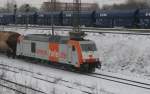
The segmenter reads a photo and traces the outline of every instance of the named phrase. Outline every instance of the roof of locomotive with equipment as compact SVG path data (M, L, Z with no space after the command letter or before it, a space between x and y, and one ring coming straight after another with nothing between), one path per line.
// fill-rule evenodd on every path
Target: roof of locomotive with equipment
M62 43L66 43L69 39L69 37L67 36L62 36L54 35L56 36L44 34L29 34L31 35L27 35L23 38L26 40L36 41L47 42L53 42Z

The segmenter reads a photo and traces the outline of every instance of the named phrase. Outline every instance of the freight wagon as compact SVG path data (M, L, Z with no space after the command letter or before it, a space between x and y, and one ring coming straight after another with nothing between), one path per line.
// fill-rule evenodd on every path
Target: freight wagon
M132 28L150 28L150 9L136 9L134 10L109 10L89 11L81 11L80 14L80 24L81 26L92 27L109 28L119 27ZM33 25L51 25L51 19L52 17L51 12L35 12L31 13L17 13L15 18L15 15L11 13L0 13L0 24L2 25L15 24L13 23L20 24L25 24L27 23ZM54 12L53 13L53 21L55 26L73 26L73 17L77 14L72 12L74 11L56 11ZM16 17L16 21L15 19Z

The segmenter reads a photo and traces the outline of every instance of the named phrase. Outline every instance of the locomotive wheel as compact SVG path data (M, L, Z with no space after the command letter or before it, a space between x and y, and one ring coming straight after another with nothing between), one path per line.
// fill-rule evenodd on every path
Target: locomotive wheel
M95 67L93 66L89 66L89 68L88 72L91 73L95 72Z
M9 50L7 50L6 53L7 57L9 58L13 56L11 51Z
M10 51L7 51L6 54L9 59L11 55L10 56Z

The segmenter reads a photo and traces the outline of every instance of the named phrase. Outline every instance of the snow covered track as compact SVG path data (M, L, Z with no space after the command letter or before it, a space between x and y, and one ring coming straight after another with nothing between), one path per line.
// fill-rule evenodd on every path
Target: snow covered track
M87 74L85 75L90 76L96 78L102 79L114 82L123 84L131 86L133 86L146 89L150 90L150 84L148 83L140 82L136 81L123 78L114 76L112 75L102 74L98 73L94 73L92 74ZM1 69L8 71L9 71L13 72L18 73L17 71L12 71L14 70L12 69L18 70L24 72L31 73L30 75L34 74L32 73L37 74L32 77L34 78L48 83L52 83L55 84L55 81L45 80L44 77L53 78L57 80L57 78L51 77L43 74L35 73L31 71L23 69L21 69L17 67L13 67L8 65L0 64L1 67L0 68ZM83 90L82 92L82 89L81 92L87 93L85 94L90 94L92 93ZM68 81L60 79L59 80L63 82L68 83ZM74 89L75 88L69 87L71 86L66 86L66 87ZM91 87L85 86L83 87L87 88L89 88ZM65 69L61 69L61 70L66 71ZM12 70L10 70L11 68ZM82 73L81 75L83 75Z
M102 79L111 81L123 84L127 84L126 85L138 87L150 90L150 84L149 83L145 83L136 81L123 78L114 76L112 75L103 74L97 73L93 73L92 75L88 75L90 76Z
M0 86L4 87L17 92L20 94L25 94L27 93L23 91L29 91L36 92L38 94L48 94L39 90L37 90L33 88L29 87L25 85L20 84L6 79L0 78L0 82L1 80L0 85ZM20 88L19 90L17 89Z
M85 75L96 78L106 80L113 82L127 85L136 87L145 89L150 90L150 83L146 83L133 80L128 79L115 76L107 74L99 73L94 73L90 74L79 74L81 75ZM0 69L7 71L13 72L15 73L24 72L26 75L31 76L32 76L32 78L43 81L47 83L57 84L56 83L57 79L58 80L64 83L70 83L70 82L66 80L60 79L46 75L39 73L38 73L28 70L17 67L10 66L6 64L0 64ZM93 94L89 91L81 90L80 91L85 93L86 94ZM82 87L86 88L90 90L92 88L87 86L82 85ZM77 89L76 88L66 85L65 86L65 87L73 89ZM65 69L61 69L56 67L56 69L62 70L64 71L68 71ZM50 79L55 79L53 80L48 80ZM45 79L45 77L47 78L49 79ZM60 85L62 85L61 83Z
M44 92L47 94L138 94L136 93L134 92L134 88L140 94L143 92L147 92L142 94L149 94L150 90L149 89L145 89L138 87L127 85L125 85L121 83L115 82L108 80L100 78L99 77L98 79L99 75L94 75L98 77L97 78L95 77L88 76L62 70L39 65L40 64L33 64L28 62L24 62L24 60L9 59L2 55L0 58L0 73L1 75L4 71L5 75L4 78L8 80L34 88L35 88ZM120 87L125 90L125 89L129 88L127 89L133 90L131 93L116 93L116 91L114 91L114 88L117 89L121 88ZM56 91L54 92L60 91L60 92L56 93L52 93L50 92L55 86L59 86L55 89ZM27 94L42 94L40 93L36 93L24 92ZM3 94L16 94L14 93L0 93ZM36 84L33 82L31 81L34 81L39 84ZM24 84L24 80L28 82ZM19 90L21 89L19 88L13 88ZM67 91L68 93L63 93ZM98 93L93 93L97 91ZM32 82L32 86L31 84L30 82ZM111 87L111 88L109 87L110 85ZM106 86L107 88L104 87ZM60 90L58 89L61 89L61 91ZM17 80L16 78L17 76ZM21 76L21 80L20 78ZM29 80L28 78L29 76ZM29 85L28 83L29 81ZM44 82L44 86L43 84ZM65 90L64 88L65 86Z
M27 75L32 77L33 78L37 80L43 81L47 83L56 84L58 80L64 83L70 83L70 82L65 80L53 77L39 73L36 73L29 70L23 69L17 67L13 67L5 64L0 64L0 70L5 71L7 71L12 72L16 74L22 72L23 72ZM86 86L82 85L82 87L87 88L88 91L83 90L79 90L85 94L92 94L92 92L90 92L91 87ZM25 88L27 88L28 90L28 88L33 90L40 93L37 94L48 94L41 91L34 90L33 88L30 88L26 86L22 87ZM68 88L75 89L75 90L77 89L68 85L66 85L64 86ZM17 91L22 93L20 94L27 94L20 91ZM0 80L4 80L5 79L0 79ZM50 80L50 79L54 79L55 80ZM16 84L18 83L12 82ZM44 79L47 78L49 79ZM59 84L62 85L64 84ZM16 90L15 88L14 90ZM25 90L24 88L23 90Z
M91 33L104 33L117 34L121 34L136 35L150 35L150 29L135 29L121 28L102 28L88 27L82 27L82 31L84 32ZM32 30L51 30L51 26L30 26L29 25L28 30L34 29ZM68 26L55 26L55 30L58 31L64 31L69 32L67 31L72 31L72 27ZM26 30L27 28L24 26L15 26L11 25L13 26L9 25L11 26L1 26L1 30L5 30L5 28L13 28Z
M18 90L5 85L0 84L0 86L4 87L10 90L12 90L19 93L20 94L26 94Z
M87 38L91 40L96 41L97 46L99 50L100 56L101 61L102 59L103 65L102 70L96 70L97 75L92 74L97 77L86 76L88 75L82 75L66 71L60 70L46 66L44 66L37 64L33 64L23 61L25 60L20 60L8 58L4 56L5 55L0 56L0 74L4 71L6 75L5 78L10 80L11 81L29 86L35 88L44 92L48 94L54 94L48 92L54 91L58 92L56 91L60 92L55 94L150 94L149 84L150 84L149 78L150 70L149 72L150 66L149 60L150 52L150 36L132 35L110 34L88 33L88 34ZM45 30L31 29L16 29L14 26L13 30L11 27L6 30L6 28L3 30L9 31L14 30L12 31L22 32L22 34L30 34L33 30L33 33L42 32L40 33L50 32L50 30L49 29ZM108 75L109 76L121 77L121 79L113 78L105 76L100 76L99 73L106 74L104 75L108 74L103 72L109 72ZM1 93L1 87L3 86L0 86L0 94L16 94L14 93ZM94 90L100 92L98 93L93 93ZM136 82L140 82L141 83L136 83ZM31 93L27 93L25 94L29 94ZM26 80L27 84L25 82ZM132 80L130 81L127 80Z

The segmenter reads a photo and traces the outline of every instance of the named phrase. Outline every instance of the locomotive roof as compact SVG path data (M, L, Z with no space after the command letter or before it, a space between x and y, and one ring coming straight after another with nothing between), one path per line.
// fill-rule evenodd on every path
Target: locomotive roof
M24 37L25 41L26 40L38 41L45 42L53 42L62 43L66 43L69 39L69 37L65 36L61 36L55 35L55 36L43 34L31 34Z

